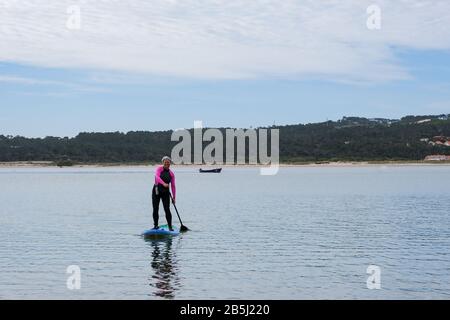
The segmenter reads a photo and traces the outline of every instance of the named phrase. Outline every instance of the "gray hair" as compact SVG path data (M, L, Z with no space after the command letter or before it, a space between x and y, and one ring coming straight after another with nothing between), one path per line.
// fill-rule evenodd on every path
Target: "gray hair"
M172 163L172 159L170 157L166 156L165 155L162 159L162 163L163 163L167 160L171 161L169 162Z

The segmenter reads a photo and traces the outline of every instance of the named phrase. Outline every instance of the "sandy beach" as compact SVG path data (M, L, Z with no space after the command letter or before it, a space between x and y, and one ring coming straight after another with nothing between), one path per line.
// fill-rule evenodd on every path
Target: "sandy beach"
M438 165L449 166L450 162L440 161L431 162L429 161L385 161L362 161L360 162L334 162L312 163L283 163L278 166L283 168L296 167L359 167L382 166L434 166ZM0 162L0 168L42 168L57 167L54 162L44 161L27 161L25 162ZM151 163L147 164L139 163L94 163L92 164L75 164L70 168L89 168L122 167L150 167L158 165L160 163ZM261 165L230 165L226 164L220 165L200 165L196 164L188 165L176 165L177 167L196 168L215 168L219 167L226 168L240 168L265 167Z

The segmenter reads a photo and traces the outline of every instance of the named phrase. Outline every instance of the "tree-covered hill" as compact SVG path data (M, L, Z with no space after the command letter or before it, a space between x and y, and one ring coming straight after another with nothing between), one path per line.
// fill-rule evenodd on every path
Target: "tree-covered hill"
M433 145L428 142L437 136L450 137L450 116L424 116L418 117L408 116L400 120L380 119L371 119L348 117L336 122L331 121L323 123L287 126L280 128L282 133L280 152L285 161L335 161L344 160L359 161L382 160L422 160L429 154L450 154L450 147ZM420 141L423 139L429 139L429 141Z
M271 128L280 128L280 154L282 162L327 161L360 161L383 160L423 160L427 155L436 154L450 155L450 147L442 143L435 144L433 138L440 135L443 140L450 136L450 115L440 115L436 116L408 116L401 119L369 119L357 117L345 117L338 121L331 121L320 123L291 125ZM95 163L158 162L164 155L169 154L176 143L170 141L172 131L156 132L137 131L125 133L118 132L108 133L81 133L73 138L48 137L44 138L26 138L0 135L0 162L21 161L60 161L66 159L80 163Z

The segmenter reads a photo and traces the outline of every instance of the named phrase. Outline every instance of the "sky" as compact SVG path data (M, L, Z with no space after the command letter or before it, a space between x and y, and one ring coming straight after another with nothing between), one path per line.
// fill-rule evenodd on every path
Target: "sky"
M40 0L0 0L0 134L34 137L55 136L74 136L80 132L148 130L152 131L192 127L195 120L202 120L207 127L244 127L318 122L350 116L397 118L407 115L450 113L450 2L445 0L400 0L396 1L336 0L251 0L131 0L127 1L111 0L48 1Z

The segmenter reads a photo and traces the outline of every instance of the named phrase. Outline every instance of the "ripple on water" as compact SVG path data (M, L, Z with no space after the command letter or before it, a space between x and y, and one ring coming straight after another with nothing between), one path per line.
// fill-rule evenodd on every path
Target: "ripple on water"
M447 205L450 199L446 184L450 176L450 168L392 168L382 171L370 168L309 168L283 169L276 177L260 177L255 170L229 169L216 176L199 175L189 168L178 171L180 214L192 231L180 236L159 241L145 241L137 234L151 225L151 207L149 195L150 171L109 169L96 171L74 169L66 172L49 169L28 171L0 172L0 186L3 197L0 218L0 298L127 299L334 299L448 299L450 290L450 218ZM379 265L382 271L382 291L372 291L366 287L368 265ZM68 291L66 268L70 265L79 265L82 273L82 290Z

